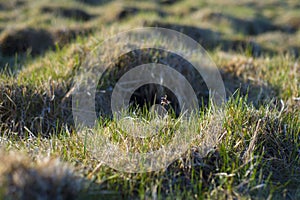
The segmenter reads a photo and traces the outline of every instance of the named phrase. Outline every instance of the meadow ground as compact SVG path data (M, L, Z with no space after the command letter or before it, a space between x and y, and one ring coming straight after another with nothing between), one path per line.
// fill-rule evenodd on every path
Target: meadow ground
M231 0L222 1L164 0L148 1L128 0L124 1L92 0L40 0L0 0L0 143L1 147L0 172L0 191L1 199L183 199L300 199L300 66L299 62L300 48L300 3L296 0L237 1ZM154 172L132 173L121 172L113 169L97 159L97 152L91 152L75 128L72 113L72 92L75 74L82 65L89 53L110 36L123 31L143 26L162 27L172 29L184 33L200 43L207 51L218 67L226 89L227 101L218 112L206 101L193 123L187 126L188 131L197 135L186 151L167 168ZM100 120L98 131L123 148L124 152L129 144L132 151L144 151L156 149L172 140L172 132L177 129L178 118L168 120L168 126L160 130L161 138L142 141L132 141L131 136L120 131L121 122L114 119ZM101 87L107 91L131 63L126 56L114 63ZM107 103L104 96L98 105L100 110L105 108ZM185 68L188 75L194 75L190 68ZM224 116L220 122L216 117L216 113ZM206 146L213 147L203 151ZM117 161L122 158L111 158ZM148 98L147 92L143 97Z

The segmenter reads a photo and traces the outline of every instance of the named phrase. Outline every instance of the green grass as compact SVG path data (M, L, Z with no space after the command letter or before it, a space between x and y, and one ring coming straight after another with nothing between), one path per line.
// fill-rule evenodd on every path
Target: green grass
M276 197L281 198L285 195L291 195L298 199L299 191L297 186L300 177L299 170L299 147L300 143L298 134L300 130L299 121L299 112L281 112L274 108L264 107L257 109L246 103L245 99L238 97L229 101L223 111L225 118L222 122L222 126L218 128L205 125L211 118L207 116L200 118L196 130L205 127L202 134L216 134L218 141L215 147L205 154L201 153L203 138L197 137L192 143L189 150L177 161L171 164L167 169L154 172L130 174L113 170L97 159L97 154L86 149L84 141L78 134L64 131L48 138L26 136L22 140L7 138L1 143L4 149L15 149L26 153L35 161L39 156L48 157L59 157L64 161L73 165L78 173L92 182L84 186L82 195L90 197L97 196L112 196L132 198L150 198L155 194L159 198L214 198L261 198ZM112 121L107 128L100 128L99 132L112 131L113 135L118 135L117 129L108 127L115 127ZM158 143L142 143L134 142L141 150L143 145L147 145L147 149Z
M126 17L119 19L127 4L123 2L114 1L95 6L72 0L60 2L30 0L25 5L20 5L14 10L9 8L14 2L0 1L4 9L0 10L0 44L11 28L41 28L52 34L55 40L55 47L37 55L32 55L30 49L23 53L19 52L9 56L0 53L0 144L1 148L0 177L0 198L13 199L24 199L37 198L43 193L43 199L73 198L86 199L263 199L300 199L300 92L299 88L300 72L299 57L288 50L293 47L300 48L299 31L289 32L282 30L270 31L256 35L249 35L238 32L228 23L204 20L202 13L219 12L240 19L250 19L257 15L257 8L261 10L260 14L272 24L283 26L288 17L280 19L275 13L285 13L293 17L299 9L294 6L298 1L288 1L286 6L271 6L279 1L273 0L257 3L253 6L245 6L242 2L238 4L234 1L219 2L199 1L179 1L171 5L161 5L157 2L148 1L142 2L128 1L128 5L137 8L137 13L129 13ZM181 118L170 117L162 119L146 111L140 114L131 114L130 121L121 121L117 119L103 119L94 130L95 134L85 141L84 130L75 129L72 117L72 90L75 75L89 53L110 36L153 21L209 29L220 33L220 40L208 52L219 68L226 88L228 100L219 110L211 106L205 107L188 122ZM185 152L167 167L154 172L126 173L112 168L99 158L103 155L103 145L109 142L120 146L121 156L111 154L111 162L126 162L127 153L146 152L159 149L172 142L177 132L193 136ZM78 8L96 16L87 22L78 21L74 19L41 12L40 8L48 5L61 7ZM243 41L254 41L262 48L270 48L274 53L263 52L258 56L254 54L250 46L237 45L236 49L222 50L223 40L231 43L237 39ZM55 36L56 30L74 28L78 29L93 28L90 34L78 34L61 44ZM159 127L157 137L133 139L132 132L140 132L141 127L146 129L146 135L151 133L146 126ZM135 122L133 126L127 127L131 120ZM185 33L195 35L186 28ZM159 14L158 10L164 12L165 16ZM107 52L108 59L112 56Z

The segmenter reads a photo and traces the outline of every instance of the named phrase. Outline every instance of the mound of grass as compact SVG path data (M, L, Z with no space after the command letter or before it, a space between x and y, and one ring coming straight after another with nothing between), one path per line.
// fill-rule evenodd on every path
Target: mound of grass
M86 12L82 10L73 8L74 9L69 8L59 7L43 7L41 10L41 12L46 13L52 13L52 14L64 17L69 18L80 21L80 20L85 21L91 20L92 16Z
M2 150L1 153L2 162L0 166L0 176L1 194L1 198L8 199L74 199L79 193L82 187L83 183L79 177L74 175L73 170L61 162L57 159L41 159L36 162L34 162L20 152L7 152Z

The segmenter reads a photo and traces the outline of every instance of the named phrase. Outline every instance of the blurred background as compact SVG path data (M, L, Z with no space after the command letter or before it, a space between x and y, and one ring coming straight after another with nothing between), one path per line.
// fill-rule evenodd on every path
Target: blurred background
M16 55L20 56L24 55L37 56L50 49L61 47L80 37L93 33L99 33L104 30L119 29L125 29L144 26L157 26L169 28L183 32L202 44L207 50L218 49L223 51L242 52L257 56L264 54L272 55L278 53L288 53L298 57L300 46L300 2L296 0L268 0L264 1L246 0L239 1L231 0L222 1L192 0L159 0L151 1L125 0L121 1L115 0L66 0L62 1L54 0L0 0L0 56L2 66L11 62L10 57L15 61Z

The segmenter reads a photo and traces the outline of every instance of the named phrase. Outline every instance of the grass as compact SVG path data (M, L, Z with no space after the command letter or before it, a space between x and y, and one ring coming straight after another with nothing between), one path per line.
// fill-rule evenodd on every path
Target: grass
M28 136L21 140L8 138L1 143L4 149L16 149L21 152L26 152L31 159L36 160L37 156L50 157L59 157L63 160L75 166L76 171L98 186L89 183L87 188L83 188L83 195L91 198L95 195L105 196L135 198L149 198L156 194L160 198L250 198L263 198L274 197L281 198L285 195L293 195L296 199L299 194L298 184L300 176L299 171L299 112L278 111L274 108L262 107L258 110L246 103L245 99L238 97L229 101L223 111L225 118L222 125L218 128L206 126L207 121L211 121L210 117L199 118L198 128L204 125L204 134L216 134L218 140L217 145L204 154L203 149L203 138L197 137L192 143L189 150L177 161L171 164L167 169L154 172L130 174L113 170L97 159L97 154L87 151L83 140L76 134L70 134L67 129L60 133L47 138ZM141 150L143 145L153 148L158 143L136 143ZM108 128L113 134L117 134L117 128ZM105 133L105 129L101 128L100 132ZM114 121L108 125L114 127ZM38 163L34 168L39 168Z
M44 29L54 40L53 47L33 55L30 47L24 51L18 51L11 55L5 55L2 48L0 55L0 144L1 148L0 177L0 194L2 199L65 199L69 198L88 199L278 199L300 199L300 104L299 29L288 31L283 26L289 23L289 17L280 18L276 13L285 13L293 17L300 9L297 1L287 1L285 6L273 6L280 1L273 0L252 4L230 1L212 3L208 1L179 1L171 5L162 5L158 2L147 1L143 2L129 1L129 6L137 9L133 13L124 3L116 1L95 5L91 5L80 1L70 0L63 3L56 1L51 5L49 0L38 1L31 0L25 3L0 1L0 15L1 45L11 28L23 28ZM201 28L209 29L218 36L216 41L208 41L208 52L219 68L226 88L227 102L218 110L211 105L203 106L197 115L187 122L182 118L152 116L146 109L144 113L131 113L130 120L124 121L112 118L103 118L94 131L93 137L84 138L86 132L76 129L72 116L72 90L75 75L89 53L111 35L152 22L175 25L178 29L200 41ZM135 173L128 173L111 168L111 164L118 164L121 169L127 161L129 153L145 152L162 148L171 143L178 133L193 136L193 140L182 138L188 141L189 145L183 148L185 153L164 156L178 156L168 167L158 166L161 170ZM250 20L256 16L258 7L262 18L283 29L263 32L256 35L247 34L247 26L242 34L224 19L217 22L203 16L212 13L222 13L241 20ZM61 15L41 12L41 8L49 5L56 7L78 8L94 16L90 21L83 22ZM55 35L59 29L76 29L91 28L92 32L67 36L63 43ZM145 134L151 135L152 131L145 128L149 125L159 129L157 137L133 139L132 134L146 130ZM105 152L102 145L109 142L119 146L121 153ZM255 52L247 41L254 41L261 49L260 53ZM291 17L293 26L297 28L296 18ZM173 145L177 147L182 142L180 137ZM129 169L136 172L133 166L128 165ZM289 49L298 49L298 54ZM106 52L109 60L111 56L110 52ZM103 159L98 159L104 156L110 156ZM242 42L236 45L237 40ZM16 10L10 9L12 5Z

